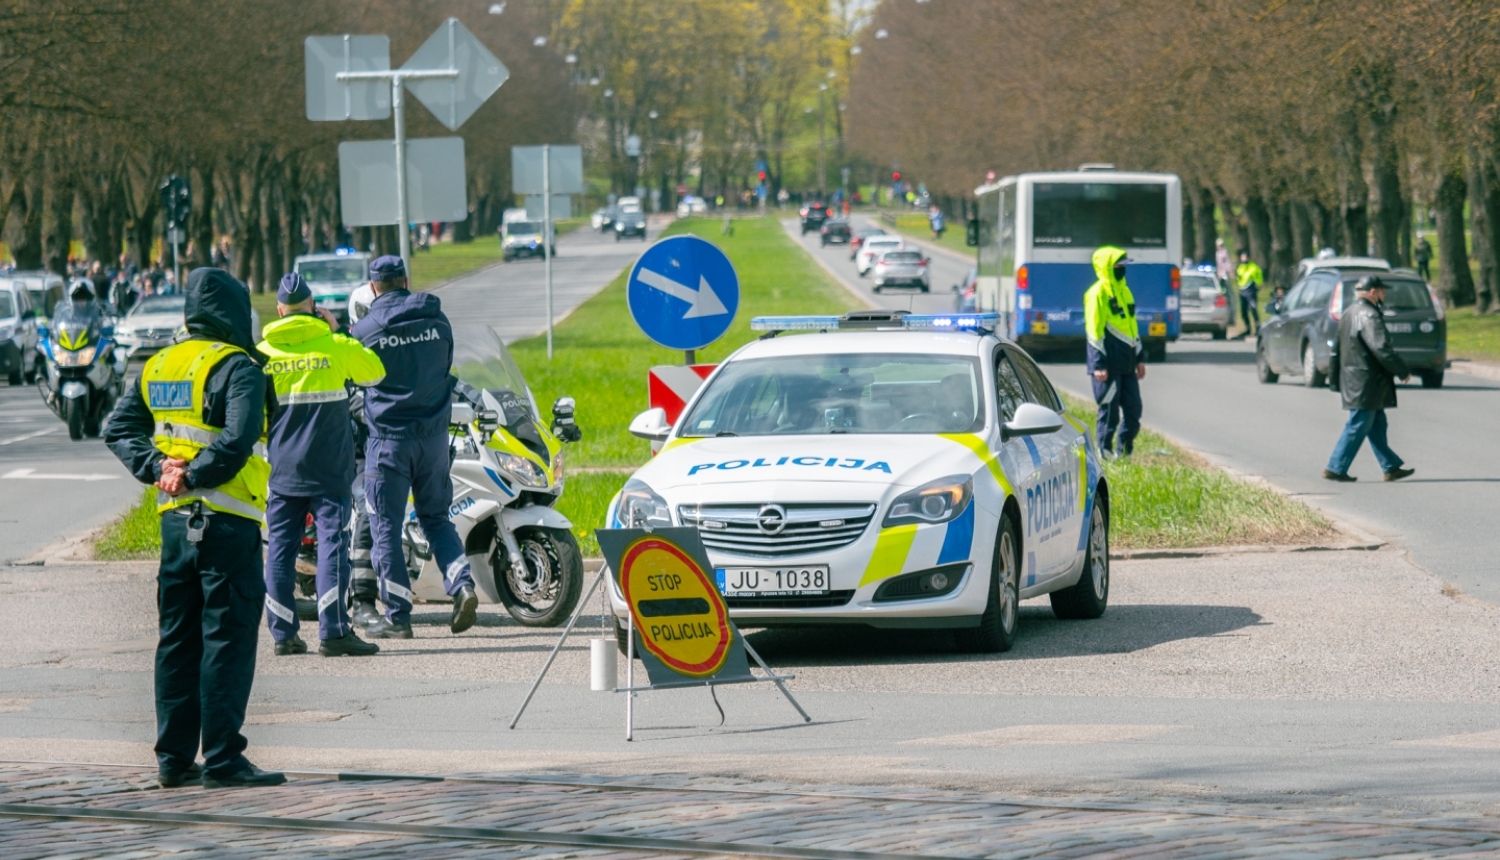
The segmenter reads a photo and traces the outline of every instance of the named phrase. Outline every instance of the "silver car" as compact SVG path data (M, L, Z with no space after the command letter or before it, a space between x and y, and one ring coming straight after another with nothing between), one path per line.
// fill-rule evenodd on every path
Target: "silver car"
M930 292L930 278L927 260L918 249L900 249L885 252L878 257L872 269L873 288L876 293L887 287L901 286L918 288L922 293Z
M1230 318L1228 296L1221 290L1214 274L1201 271L1184 271L1180 277L1181 332L1210 332L1215 340L1226 339Z

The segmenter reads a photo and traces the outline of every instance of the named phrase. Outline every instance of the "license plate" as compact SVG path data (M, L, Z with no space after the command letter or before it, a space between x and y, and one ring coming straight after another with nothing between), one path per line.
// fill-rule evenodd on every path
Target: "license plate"
M1167 327L1165 322L1154 322L1149 324L1148 329L1148 336L1165 336L1167 333Z
M1031 334L1044 335L1049 333L1050 327L1048 323L1043 321L1033 321L1031 324Z
M1046 318L1049 322L1053 321L1066 322L1071 319L1070 313L1066 311L1060 312L1046 312Z
M1387 331L1391 333L1411 333L1413 329L1411 323L1407 322L1393 322L1386 324Z
M716 574L722 593L726 596L769 596L824 595L830 591L830 575L828 565L811 565L785 568L737 568L717 569Z

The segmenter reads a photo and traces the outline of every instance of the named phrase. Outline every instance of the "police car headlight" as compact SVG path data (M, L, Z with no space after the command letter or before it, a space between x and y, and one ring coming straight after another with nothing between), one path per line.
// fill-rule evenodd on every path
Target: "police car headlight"
M972 495L972 477L964 475L955 475L932 481L896 497L883 523L884 527L909 524L933 524L946 522L958 516L966 507Z
M626 483L622 490L617 508L617 517L624 528L645 528L670 527L672 523L670 509L666 501L652 490L648 485L638 480L632 479Z
M530 487L543 488L547 486L546 476L536 464L527 458L518 455L501 453L497 457L499 465L516 478L522 484Z

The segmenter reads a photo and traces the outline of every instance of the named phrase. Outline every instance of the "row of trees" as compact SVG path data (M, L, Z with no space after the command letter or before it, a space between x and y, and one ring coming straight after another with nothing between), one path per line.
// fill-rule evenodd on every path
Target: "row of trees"
M569 65L587 117L581 135L593 158L607 164L612 189L622 193L641 185L660 187L668 200L671 189L697 175L697 193L715 195L743 186L757 162L765 161L769 193L797 180L816 185L820 155L835 174L842 161L843 124L840 107L850 74L849 49L867 5L859 0L605 0L554 0L554 49ZM822 125L822 145L808 134L809 123ZM632 136L640 139L640 155L632 155L626 144Z
M6 241L19 268L64 271L71 240L81 239L89 257L113 262L122 247L141 264L164 231L157 188L164 176L174 172L190 180L194 207L187 229L194 264L206 264L217 239L229 237L235 274L258 291L275 282L297 253L327 248L340 234L337 145L340 140L390 138L390 122L314 123L305 119L303 39L310 34L389 34L393 65L399 65L452 13L509 67L511 78L460 130L466 141L472 215L460 228L490 230L509 201L510 146L572 139L577 117L564 60L532 42L551 27L545 5L511 0L497 16L481 5L433 3L428 0L354 0L333 5L286 0L152 0L11 0L0 6L0 170L0 216ZM411 99L407 133L414 137L450 134ZM381 251L395 248L395 228L374 231Z
M966 195L990 168L1001 174L1108 161L1127 168L1173 171L1184 177L1190 254L1208 260L1219 236L1265 264L1275 282L1286 285L1297 260L1326 245L1348 254L1374 253L1402 266L1411 264L1414 230L1428 211L1435 215L1441 271L1438 289L1454 305L1500 306L1500 6L1468 0L1193 0L1138 0L1124 5L1113 0L966 0L962 4L885 1L876 6L850 96L850 138L859 151L879 163L899 162L939 190ZM1466 226L1479 275L1472 276Z

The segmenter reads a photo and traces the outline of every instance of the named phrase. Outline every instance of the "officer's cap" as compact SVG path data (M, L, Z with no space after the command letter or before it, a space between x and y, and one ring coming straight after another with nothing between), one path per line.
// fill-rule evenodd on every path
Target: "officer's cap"
M377 258L370 263L370 276L372 281L382 281L399 279L407 276L403 261L399 256L386 255Z
M312 292L303 277L296 273L288 273L282 277L277 294L278 303L289 306L296 305L306 301L312 297Z
M1373 290L1386 288L1383 282L1378 276L1369 275L1361 278L1356 284L1354 288L1356 292L1368 292Z

